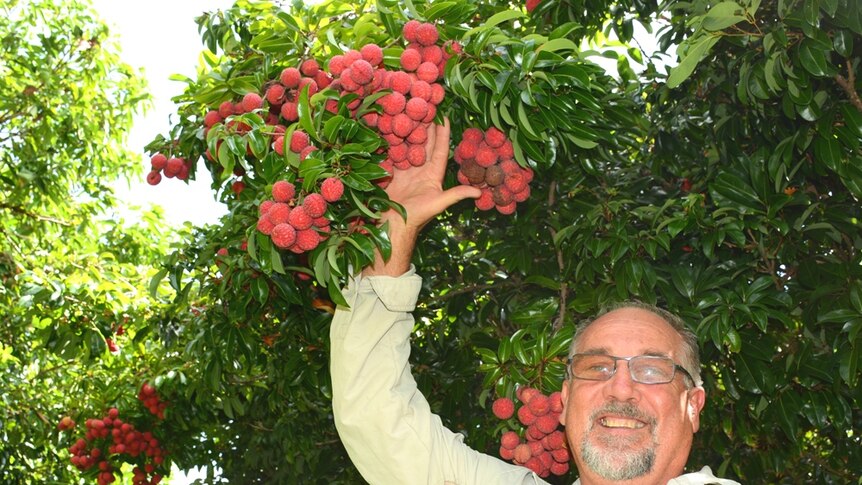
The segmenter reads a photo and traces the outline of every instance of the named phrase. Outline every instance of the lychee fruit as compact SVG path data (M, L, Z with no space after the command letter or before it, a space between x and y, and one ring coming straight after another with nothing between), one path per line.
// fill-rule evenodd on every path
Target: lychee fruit
M313 193L307 195L303 200L302 206L310 217L314 219L323 216L326 211L327 203L321 194Z
M184 160L180 158L175 157L168 160L164 169L164 175L169 178L174 177L180 174L182 170L185 165Z
M510 398L506 397L501 397L494 401L492 405L492 411L495 416L501 420L505 420L511 418L514 414L514 408L515 410L514 402Z
M271 231L270 235L274 244L281 249L287 249L295 243L297 238L297 233L295 228L291 225L287 223L282 223L275 226Z
M430 83L434 83L439 76L440 71L437 66L433 63L427 62L423 62L417 67L416 72L418 79Z
M411 99L405 103L405 112L410 119L417 121L423 120L427 114L428 108L428 103L421 98L411 97Z
M292 133L290 144L290 150L295 153L299 153L309 145L309 138L308 134L301 130L297 130Z
M167 164L168 159L164 154L160 153L155 153L151 158L151 164L152 170L159 171L163 170Z
M258 231L266 235L270 235L274 227L274 226L267 215L263 215L259 217L256 227Z
M287 202L295 196L295 186L291 183L287 181L278 181L273 184L271 191L273 199L277 202Z
M281 116L287 121L291 122L298 120L298 107L296 102L287 101L281 106L280 111Z
M218 111L214 110L209 110L206 114L204 118L204 125L209 128L222 121L223 121L222 117L219 115Z
M380 98L379 103L382 106L385 113L393 116L403 112L406 102L405 96L399 92L392 92Z
M353 81L360 85L366 85L372 81L374 74L374 69L370 63L363 59L361 59L354 62L351 66L351 77Z
M290 211L288 222L298 230L304 230L310 228L312 225L313 218L308 213L304 207L299 206Z
M414 127L414 122L407 114L403 113L398 113L393 118L392 129L394 134L402 138L406 137L410 134Z
M312 59L308 59L303 62L300 66L300 71L303 75L307 76L312 77L317 74L320 68L316 60Z
M507 431L502 435L501 440L501 447L512 450L516 448L520 443L520 438L516 432L512 431Z
M330 73L334 76L340 76L343 70L347 67L344 63L344 55L334 55L329 61L328 67Z
M319 245L321 239L316 230L310 229L310 225L308 229L297 231L296 242L297 246L304 251L311 251Z
M288 222L291 209L287 203L282 202L278 202L273 204L273 205L266 214L270 222L275 226Z
M410 75L403 71L394 71L389 78L390 86L393 91L406 95L411 92L413 81Z
M431 23L421 23L416 30L416 41L424 46L429 46L435 44L439 37L439 33L435 25Z
M421 66L422 62L422 58L421 54L418 50L412 49L405 49L400 56L400 60L401 66L404 71L410 72L414 72ZM436 65L435 68L436 71Z
M523 464L527 462L532 456L530 448L527 444L523 443L518 445L515 449L514 454L514 458L515 462L519 464Z
M265 96L268 102L272 105L278 105L284 103L285 88L280 84L272 84L267 90Z
M155 170L151 170L147 175L146 180L149 185L155 185L159 184L162 179L162 176L160 172Z
M331 203L340 199L344 191L343 182L337 178L326 178L321 185L321 194L326 201Z
M507 138L505 134L500 130L495 127L491 127L484 133L484 139L487 144L492 148L497 148L503 145Z
M407 42L413 42L417 41L418 29L422 23L417 20L411 20L406 22L403 28L402 34L404 38Z
M251 112L258 109L262 108L263 104L263 100L259 94L252 92L250 92L243 96L242 105L245 112Z
M231 115L235 114L233 103L230 101L225 101L220 104L218 111L219 115L224 119Z
M366 44L360 49L360 53L362 56L362 58L373 66L378 66L383 60L383 53L382 48L375 44Z

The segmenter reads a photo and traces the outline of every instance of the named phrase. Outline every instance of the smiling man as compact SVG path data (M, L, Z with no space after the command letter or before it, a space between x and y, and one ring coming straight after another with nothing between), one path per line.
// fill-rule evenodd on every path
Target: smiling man
M409 368L410 337L414 323L412 316L422 282L410 263L419 232L424 225L456 201L479 196L479 189L463 185L443 191L442 181L448 156L449 122L430 131L424 165L395 173L386 193L406 209L407 220L392 211L382 216L389 225L392 254L388 261L381 258L351 281L344 294L350 307L338 307L330 330L334 418L341 440L361 475L372 484L506 485L547 483L530 470L478 452L465 445L462 436L445 428L417 387ZM569 354L569 374L562 389L564 409L560 419L581 478L577 484L680 485L716 484L731 485L737 482L716 478L707 467L691 474L684 471L705 398L700 379L696 339L680 320L663 310L632 302L608 312L577 329Z

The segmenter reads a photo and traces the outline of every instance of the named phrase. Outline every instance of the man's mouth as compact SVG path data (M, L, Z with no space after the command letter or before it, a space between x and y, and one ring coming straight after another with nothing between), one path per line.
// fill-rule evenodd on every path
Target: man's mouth
M604 427L609 428L640 429L646 426L644 422L638 420L618 417L604 417L599 419L599 423Z

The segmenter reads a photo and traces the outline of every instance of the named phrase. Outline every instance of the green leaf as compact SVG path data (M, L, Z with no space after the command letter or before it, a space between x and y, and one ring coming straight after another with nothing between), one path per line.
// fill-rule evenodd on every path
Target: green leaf
M798 57L803 67L811 74L818 77L823 77L828 75L829 71L824 51L817 47L814 41L807 39L803 39L798 48Z
M704 17L701 24L702 28L708 31L720 31L747 19L743 16L744 8L735 2L731 1L724 1L713 6Z
M536 52L540 52L545 51L549 52L568 51L577 52L578 48L577 44L570 40L565 38L560 38L547 41L539 46Z
M683 44L686 48L684 54L681 54L681 61L676 67L672 68L667 80L667 87L674 88L678 86L689 77L700 62L704 59L711 49L718 41L720 37L709 35L694 37L683 42Z
M465 40L477 33L490 29L499 24L508 21L518 19L525 17L524 12L513 10L505 10L495 14L492 16L480 26L468 30L461 38Z

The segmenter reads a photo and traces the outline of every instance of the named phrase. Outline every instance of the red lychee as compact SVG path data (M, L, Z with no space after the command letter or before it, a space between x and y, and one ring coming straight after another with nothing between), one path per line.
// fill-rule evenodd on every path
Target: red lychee
M423 120L427 114L428 110L428 103L423 99L415 97L411 97L409 101L406 102L404 111L410 119L417 121Z
M304 230L310 228L312 225L313 218L308 214L304 207L299 206L294 208L291 211L288 218L288 222L298 230Z
M514 449L508 449L504 447L501 446L499 450L499 455L501 459L510 461L514 459Z
M268 102L272 105L278 105L284 103L285 88L280 84L272 84L267 90L265 96Z
M242 100L242 105L245 112L251 112L258 109L262 108L263 105L263 101L260 95L254 92L250 92L245 94Z
M312 59L308 59L303 62L300 66L300 71L303 75L307 76L312 77L317 74L320 68L316 60Z
M239 195L244 191L245 187L245 186L244 182L240 181L234 181L231 186L231 191L235 193L234 194L238 196Z
M502 435L501 440L501 447L512 450L514 449L521 443L520 438L516 432L512 431L507 431Z
M259 215L263 215L267 213L272 207L275 203L275 201L271 200L263 200L259 206L259 212L258 210Z
M424 145L427 139L427 128L423 125L417 125L410 133L407 137L406 140L408 143L416 145Z
M422 166L425 162L425 149L424 145L410 145L409 149L408 147L407 159L412 166Z
M522 464L526 463L532 456L530 449L530 447L526 444L523 443L518 445L515 449L514 453L514 457L515 463Z
M309 138L308 134L301 130L297 130L292 133L290 144L290 149L292 152L299 153L309 145Z
M389 77L390 88L394 91L406 95L411 92L413 81L410 75L403 71L394 71Z
M477 209L485 211L492 209L495 205L490 190L484 189L481 194L479 198L475 199L474 203L476 204Z
M287 89L292 89L296 88L299 84L300 80L302 76L298 68L293 67L289 67L284 69L281 73L279 78L283 86Z
M326 201L322 195L315 193L307 195L303 200L302 206L306 211L310 217L314 219L323 216L326 211L327 205Z
M163 170L167 164L167 158L164 154L160 153L155 153L151 158L151 164L152 170L159 171Z
M484 133L484 139L487 144L492 148L497 148L503 145L507 138L505 134L500 130L495 127L491 127Z
M231 115L235 114L234 106L232 102L228 101L225 101L220 104L218 111L219 115L224 119Z
M414 128L414 122L406 113L400 113L393 116L392 130L394 134L402 138L407 137Z
M403 112L406 102L404 95L398 92L392 92L380 98L378 102L382 106L385 113L393 116Z
M402 53L400 57L400 63L403 70L408 72L412 72L417 70L421 66L422 62L422 58L421 54L418 50L412 49L405 49ZM436 65L435 68L436 71Z
M224 120L222 118L219 114L217 110L211 110L206 113L204 120L204 124L207 128L211 127L220 122Z
M320 236L315 229L308 228L308 229L297 231L296 245L303 251L310 251L317 247L321 240Z
M554 413L550 413L544 415L537 418L535 425L540 431L546 434L552 433L557 427L559 423L559 416Z
M431 97L430 101L433 105L437 105L441 103L444 98L445 94L445 90L444 90L443 86L438 83L433 83L435 84L431 84Z
M399 145L390 146L387 152L389 158L394 162L398 162L402 161L406 159L407 153L409 146L403 143Z
M330 73L334 76L340 76L343 70L347 67L344 63L344 55L334 55L329 61L329 65L328 65Z
M532 424L536 421L537 417L531 412L528 406L522 406L517 410L517 415L519 420L523 425L528 426Z
M296 192L294 184L287 181L278 181L273 184L271 192L274 200L277 202L287 202L294 197Z
M340 199L344 190L343 182L337 178L326 178L321 185L321 194L326 201L331 203Z
M292 122L298 120L298 110L297 103L288 101L283 104L280 109L280 113L283 118L287 121Z
M168 160L164 169L164 175L170 178L179 175L185 165L184 160L177 157L175 157Z
M434 83L438 79L440 72L438 68L435 64L428 62L423 62L417 67L416 72L418 79L430 83Z
M505 420L511 418L514 414L514 408L515 410L514 402L510 398L506 397L501 397L494 401L492 405L492 411L495 416L501 420Z
M470 127L465 130L462 135L462 141L468 141L478 146L478 144L484 141L484 133L479 129L474 127Z
M417 20L411 20L406 22L403 28L402 34L404 38L407 42L416 42L417 38L418 29L422 23Z
M435 25L431 23L421 23L416 30L416 41L424 46L430 46L436 43L439 37L439 33Z
M538 6L541 2L541 0L526 0L525 5L525 7L528 13L532 13Z
M297 233L295 228L291 225L287 223L282 223L275 226L274 227L271 232L271 237L274 244L281 249L286 249L293 245L297 238Z
M425 100L426 102L430 101L431 97L431 88L430 84L424 81L418 80L412 83L409 93L412 98L417 98Z
M274 227L272 223L269 219L267 215L263 215L259 217L256 227L258 231L266 235L270 235Z
M368 62L373 66L378 66L383 60L383 53L382 48L375 44L367 44L360 49L360 53L363 59Z
M493 165L497 162L497 155L494 150L489 147L480 147L476 152L475 159L476 163L483 167L489 167Z
M290 206L286 203L282 202L278 202L273 204L273 205L266 214L270 222L275 226L280 224L287 223L291 210Z
M372 81L374 73L374 69L370 63L363 59L359 59L350 66L351 72L351 77L353 81L360 85L366 85Z
M146 177L147 184L155 186L159 184L162 180L162 176L160 172L153 170L148 173Z

